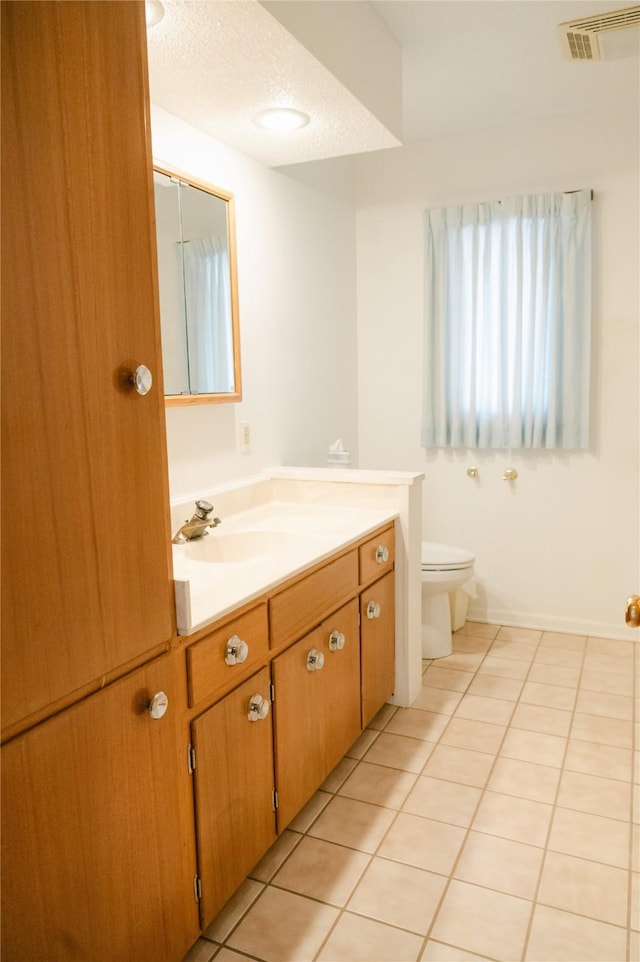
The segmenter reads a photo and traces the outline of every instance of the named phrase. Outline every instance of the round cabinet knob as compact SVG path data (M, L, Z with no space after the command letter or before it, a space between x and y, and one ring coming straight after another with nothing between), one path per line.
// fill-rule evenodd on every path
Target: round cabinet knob
M148 704L148 712L152 719L161 719L165 714L168 708L168 696L162 690L152 696Z
M145 365L141 363L131 374L129 380L139 395L147 395L151 389L153 382L153 377L149 368Z
M225 656L225 663L230 666L242 663L246 660L249 652L249 645L237 635L234 635L229 638L226 649Z
M381 612L381 608L380 604L374 601L370 601L367 606L366 613L368 619L374 619L380 617Z
M263 720L268 716L270 708L269 701L258 693L250 697L247 715L248 720L252 722Z
M344 633L337 631L332 631L329 637L329 642L328 642L330 651L338 651L343 649L345 645L345 637Z
M376 547L375 559L378 564L383 564L388 562L390 555L388 547L381 544Z
M318 671L322 669L324 665L324 657L323 653L314 648L308 653L306 665L308 671Z

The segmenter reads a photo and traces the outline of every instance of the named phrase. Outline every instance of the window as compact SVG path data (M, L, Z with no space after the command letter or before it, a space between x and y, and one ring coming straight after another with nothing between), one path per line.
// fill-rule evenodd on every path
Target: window
M424 412L422 441L425 447L587 449L589 442L590 318L590 191L527 196L500 201L426 211Z

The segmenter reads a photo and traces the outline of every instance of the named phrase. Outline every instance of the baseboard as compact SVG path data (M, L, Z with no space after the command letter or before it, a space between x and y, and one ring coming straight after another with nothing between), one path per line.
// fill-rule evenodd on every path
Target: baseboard
M467 621L557 632L626 641L640 641L640 629L631 629L623 623L614 624L595 622L572 618L567 619L528 612L515 612L511 610L476 608L470 603L467 613Z

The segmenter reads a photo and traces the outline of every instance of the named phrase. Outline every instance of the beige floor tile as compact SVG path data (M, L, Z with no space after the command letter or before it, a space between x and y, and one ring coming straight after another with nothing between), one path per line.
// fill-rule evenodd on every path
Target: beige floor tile
M509 729L506 734L500 752L502 756L514 758L539 764L561 767L567 743L567 739L561 736L544 734L517 729Z
M471 672L475 672L481 663L485 655L485 652L474 652L455 650L450 655L438 660L438 667L455 670L461 670Z
M331 904L341 906L345 904L370 861L371 855L322 840L306 836L301 842L272 880L273 885Z
M583 670L580 681L580 687L585 690L603 692L607 692L613 694L632 696L633 692L633 677L631 674L623 675L614 673L591 670Z
M431 819L400 812L384 839L377 853L380 856L430 871L445 875L450 873L465 838L466 830L462 828Z
M632 872L632 890L630 910L630 926L632 930L640 931L640 871ZM635 849L637 852L637 844Z
M251 962L251 957L244 954L241 954L225 947L224 946L215 957L216 962Z
M527 681L524 686L520 698L521 703L531 704L572 711L578 694L575 689L536 682Z
M582 651L571 650L563 648L549 647L541 646L536 654L535 663L556 666L576 668L581 667L584 655Z
M305 833L310 827L318 816L331 800L331 794L323 791L317 791L292 821L288 827L296 832Z
M228 941L230 947L269 962L310 962L315 956L338 916L339 910L292 893L268 886L252 907Z
M269 882L275 873L300 841L303 836L297 832L286 829L250 873L250 878L263 882Z
M308 831L310 835L360 850L372 854L377 848L394 818L394 811L360 801L335 795Z
M587 652L592 653L605 654L625 660L632 661L634 652L634 640L620 640L592 637L590 636L587 641Z
M526 900L455 880L450 884L430 935L433 939L442 941L495 960L510 962L521 958L532 904Z
M553 684L566 687L576 688L578 684L580 676L580 669L573 667L565 667L535 662L532 666L527 680L537 682L544 684Z
M435 743L383 731L364 757L366 762L384 766L409 772L420 773L435 747Z
M345 755L351 758L360 759L364 756L379 735L379 731L367 727L349 749Z
M456 717L479 720L507 726L514 710L513 702L501 699L478 695L467 692L462 698L455 712Z
M499 749L507 729L503 726L454 716L451 720L440 740L440 744L463 748L488 753L496 753Z
M495 677L508 678L523 681L525 678L530 668L529 662L488 654L478 670L478 674L487 674Z
M466 828L470 824L481 794L481 789L420 775L402 808L404 812L433 819Z
M425 935L429 928L446 884L446 879L442 876L407 865L376 857L371 862L348 902L349 911L358 913L385 923L397 926L414 933Z
M631 721L633 717L634 709L633 698L626 695L603 692L596 692L585 690L579 690L576 705L576 711L581 713L602 716Z
M520 703L516 708L511 723L513 728L564 736L568 735L572 720L572 713L561 709Z
M184 958L183 962L211 962L219 946L209 941L200 938L191 948Z
M559 807L555 809L548 845L550 850L623 868L629 868L629 828L627 822Z
M430 939L427 944L423 953L420 958L420 962L486 962L486 957L482 957L455 947L450 946Z
M465 691L473 678L473 672L443 668L434 663L423 676L423 685L429 687L440 688L460 692Z
M495 640L510 640L516 642L525 642L531 645L538 645L543 633L541 630L516 627L502 626L499 630Z
M614 925L626 926L627 904L628 872L616 867L609 866L568 855L548 852L543 869L538 901L543 904Z
M537 846L544 846L546 839L553 809L551 805L539 802L486 791L481 801L473 823L474 830Z
M376 962L414 962L418 957L424 937L409 933L373 920L344 912L318 956L318 962Z
M265 889L264 885L252 879L246 879L210 925L204 930L203 935L213 941L222 943L245 913Z
M587 640L586 636L555 632L548 632L544 631L542 637L540 644L541 647L552 647L563 648L571 650L582 651L586 650L586 644Z
M421 693L411 705L412 708L423 709L433 712L452 715L463 696L461 692L455 692L444 689L426 687L422 689Z
M494 755L441 744L437 744L434 749L422 773L424 775L481 788L485 785L495 759Z
M344 782L348 776L358 763L356 759L345 756L335 767L325 781L320 787L320 790L330 793L335 793Z
M611 654L589 650L589 642L585 656L584 665L585 670L594 671L609 672L617 674L630 674L633 670L633 660L631 652L623 654Z
M511 758L500 756L496 761L487 788L495 792L552 804L554 803L560 776L560 769Z
M492 638L484 638L476 636L464 636L456 633L453 638L453 652L485 653L490 649L492 642Z
M587 741L597 742L628 749L632 748L633 742L633 727L630 721L576 712L571 729L571 737Z
M454 873L455 878L523 898L530 899L534 897L541 868L544 853L543 849L491 835L470 831Z
M370 729L379 730L383 730L398 709L396 708L398 707L385 703L368 726Z
M499 635L494 641L490 651L490 658L496 657L502 659L523 661L530 663L534 658L536 651L536 646L529 643L514 641L515 640L502 639Z
M535 910L530 936L525 958L529 962L605 962L626 962L626 933L625 929L572 914L542 905L538 905Z
M471 636L484 639L493 639L499 633L500 626L480 622L466 621L462 628L458 629L453 636L453 644L456 645L456 640L462 636Z
M513 701L517 701L523 686L523 679L517 679L503 678L493 675L477 674L468 689L469 693L488 696Z
M417 777L415 773L403 771L362 761L357 766L336 794L392 809L399 809L407 796Z
M570 771L564 771L561 778L557 802L562 807L625 821L630 818L631 794L631 786L618 780L587 774Z
M449 721L450 716L420 709L410 708L400 708L388 724L386 731L390 733L398 734L434 742L438 740Z
M569 738L564 765L565 769L629 782L631 777L632 753L630 749L613 747L609 745Z

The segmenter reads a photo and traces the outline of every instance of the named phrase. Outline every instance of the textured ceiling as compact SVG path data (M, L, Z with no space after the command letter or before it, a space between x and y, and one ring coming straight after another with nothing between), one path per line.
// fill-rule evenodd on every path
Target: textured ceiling
M152 102L270 167L393 147L400 143L357 98L270 14L255 0L163 0L166 16L148 32L150 88ZM292 106L312 116L307 126L287 136L259 129L251 120L259 111L272 106Z

